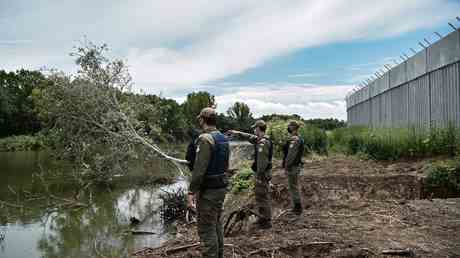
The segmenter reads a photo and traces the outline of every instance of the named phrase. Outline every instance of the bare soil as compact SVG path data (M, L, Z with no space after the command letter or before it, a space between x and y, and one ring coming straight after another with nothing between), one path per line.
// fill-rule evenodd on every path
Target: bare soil
M424 160L416 161L384 162L365 161L355 158L340 156L327 157L308 161L299 180L305 209L300 217L288 212L291 206L287 186L287 177L279 167L275 166L271 189L273 209L273 228L268 230L256 229L252 224L256 216L250 216L236 225L225 239L225 257L409 257L460 257L460 198L434 199L423 190L423 168L428 161ZM200 255L195 225L178 225L177 237L159 248L153 249L147 248L132 255L139 257L199 257ZM224 221L228 220L228 215L235 210L255 210L252 195L245 195L231 199L226 206Z

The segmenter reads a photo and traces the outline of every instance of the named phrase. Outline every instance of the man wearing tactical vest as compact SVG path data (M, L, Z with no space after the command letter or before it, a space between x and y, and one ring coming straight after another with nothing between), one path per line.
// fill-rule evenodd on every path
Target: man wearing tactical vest
M247 140L254 145L254 161L252 167L251 167L255 174L255 197L260 217L256 223L259 228L264 229L271 228L271 210L269 190L269 182L271 178L273 148L272 143L265 133L267 127L265 122L262 120L258 120L252 127L254 130L254 135L233 130L228 131L233 135L238 136Z
M195 163L192 171L192 175L187 198L187 203L188 207L194 209L196 200L196 208L198 216L198 233L200 238L202 257L223 257L223 232L221 218L223 208L223 204L227 190L228 181L225 173L228 169L229 155L229 146L227 137L216 129L217 112L211 108L204 108L197 117L203 132L198 138Z
M298 176L302 167L302 157L304 153L304 141L298 134L300 124L296 121L289 122L287 130L290 135L289 139L286 143L283 148L283 161L282 165L286 172L288 176L288 185L293 205L292 212L298 215L302 214L302 209L301 200L299 192L298 181Z

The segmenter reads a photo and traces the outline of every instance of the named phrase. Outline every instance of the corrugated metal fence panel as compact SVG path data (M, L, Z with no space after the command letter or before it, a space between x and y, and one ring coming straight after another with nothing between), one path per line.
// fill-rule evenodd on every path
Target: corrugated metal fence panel
M451 122L452 122L458 125L459 115L460 110L459 105L459 64L457 63L445 67L441 69L437 70L430 74L430 80L432 92L432 111L431 109L433 123L437 126L443 127L447 126Z
M460 96L459 77L460 73L459 68L460 64L457 63L446 67L443 72L443 86L444 90L445 120L448 123L452 123L457 126L460 126Z
M380 78L376 80L378 94L380 94L388 90L389 90L390 86L390 77L389 73L386 73Z
M428 128L430 124L430 101L429 76L423 76L416 80L409 83L408 86L408 114L409 126L419 128Z
M392 127L415 126L419 128L429 128L431 124L438 127L445 127L451 122L460 127L460 62L460 31L457 30L405 62L394 68L382 77L373 82L369 86L354 93L347 98L347 104L348 112L347 117L350 124L368 125L374 127Z
M350 126L353 126L355 123L353 115L353 107L352 107L348 109L347 114L347 121Z
M378 93L377 89L377 85L376 85L375 81L374 81L370 83L368 87L369 87L370 93L370 98L371 98L375 97Z
M385 93L380 96L382 97L381 102L380 110L381 126L384 127L391 127L391 94L388 92Z
M361 112L362 104L358 104L360 105L356 105L353 109L354 109L354 125L361 125L361 121L359 120L363 117L362 116Z
M371 116L370 100L369 99L365 101L362 106L363 106L363 111L362 109L363 114L363 118L362 125L369 126L370 126Z
M391 98L391 104L390 108L391 112L391 122L389 126L399 128L406 128L408 125L408 86L409 85L405 84L396 88L385 94L389 94Z
M427 73L427 51L428 50L424 49L422 51L418 53L414 56L407 60L406 68L407 80L408 81L410 81L419 77Z
M428 52L427 65L428 71L433 71L449 64L455 63L460 60L460 31L458 30L451 33L442 39L432 45L428 48Z
M375 97L370 100L371 112L371 126L375 128L377 128L381 127L380 108L381 95Z
M407 62L404 62L394 67L389 73L389 80L390 88L393 88L398 86L406 82L407 82L407 71L406 73Z
M445 97L444 89L443 85L444 69L440 69L433 72L429 75L430 79L431 101L431 111L430 109L431 117L431 122L433 126L438 127L443 127L447 125L445 118L446 107L445 102L444 95Z

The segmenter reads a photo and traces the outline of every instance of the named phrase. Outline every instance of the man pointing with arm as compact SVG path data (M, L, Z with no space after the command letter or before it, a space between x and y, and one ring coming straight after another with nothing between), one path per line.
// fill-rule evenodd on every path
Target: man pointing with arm
M271 208L269 190L269 184L271 177L273 147L272 143L265 133L267 127L265 122L262 120L258 120L252 127L254 130L254 135L232 130L228 131L233 135L238 136L247 140L254 145L254 162L251 168L255 174L255 197L258 210L260 216L257 222L257 226L262 229L266 229L271 228Z

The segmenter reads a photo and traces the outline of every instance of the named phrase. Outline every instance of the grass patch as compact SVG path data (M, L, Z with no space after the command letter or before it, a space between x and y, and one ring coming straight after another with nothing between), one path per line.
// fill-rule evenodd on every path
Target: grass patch
M373 129L362 127L354 127L337 129L331 132L329 136L329 146L333 151L340 152L350 155L358 155L377 160L395 160L403 158L420 158L441 155L454 156L460 152L460 130L452 125L443 129L435 128L428 131L418 130L414 128L406 129Z

